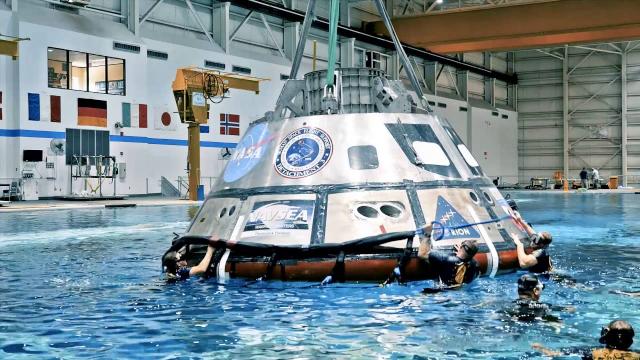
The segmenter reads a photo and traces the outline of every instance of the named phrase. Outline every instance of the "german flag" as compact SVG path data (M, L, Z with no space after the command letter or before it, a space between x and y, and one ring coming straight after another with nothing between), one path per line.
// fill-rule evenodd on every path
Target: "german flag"
M87 126L107 127L107 102L102 100L78 98L78 125Z

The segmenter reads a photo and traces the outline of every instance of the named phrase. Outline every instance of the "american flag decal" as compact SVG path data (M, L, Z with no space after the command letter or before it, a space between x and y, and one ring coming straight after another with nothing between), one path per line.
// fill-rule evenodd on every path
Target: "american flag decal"
M240 116L236 114L220 114L220 135L231 135L240 136Z

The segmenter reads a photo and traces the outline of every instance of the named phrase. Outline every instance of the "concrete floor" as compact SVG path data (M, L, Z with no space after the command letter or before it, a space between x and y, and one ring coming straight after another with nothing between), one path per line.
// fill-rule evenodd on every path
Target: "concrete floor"
M34 201L22 201L0 204L0 213L6 212L27 211L51 210L62 209L83 209L112 207L141 206L155 206L178 205L199 205L203 202L193 201L175 198L155 197L131 197L123 200L87 201L42 200Z

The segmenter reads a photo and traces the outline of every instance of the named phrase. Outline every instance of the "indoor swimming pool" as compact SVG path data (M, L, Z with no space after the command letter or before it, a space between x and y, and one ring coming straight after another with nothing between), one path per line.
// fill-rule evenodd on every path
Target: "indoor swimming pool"
M541 357L531 349L531 343L538 342L554 347L597 345L601 327L615 318L625 318L640 330L638 299L615 293L620 290L640 290L640 195L519 193L512 192L524 217L538 230L550 231L555 237L550 249L557 269L572 275L579 282L574 287L547 281L541 301L575 307L575 313L558 313L563 322L561 326L542 323L516 323L502 312L515 300L517 273L477 280L462 290L426 296L420 292L430 282L420 282L382 287L372 284L337 284L321 287L314 283L250 282L235 279L223 285L213 280L192 279L174 284L164 283L159 261L175 232L183 232L195 210L189 206L177 206L0 213L0 358L103 358L311 358L524 359Z

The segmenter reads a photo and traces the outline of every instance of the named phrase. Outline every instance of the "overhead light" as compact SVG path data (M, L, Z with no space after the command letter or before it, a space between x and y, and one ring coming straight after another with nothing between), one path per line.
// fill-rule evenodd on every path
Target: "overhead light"
M443 0L436 0L437 5L438 4L442 4L443 2Z

